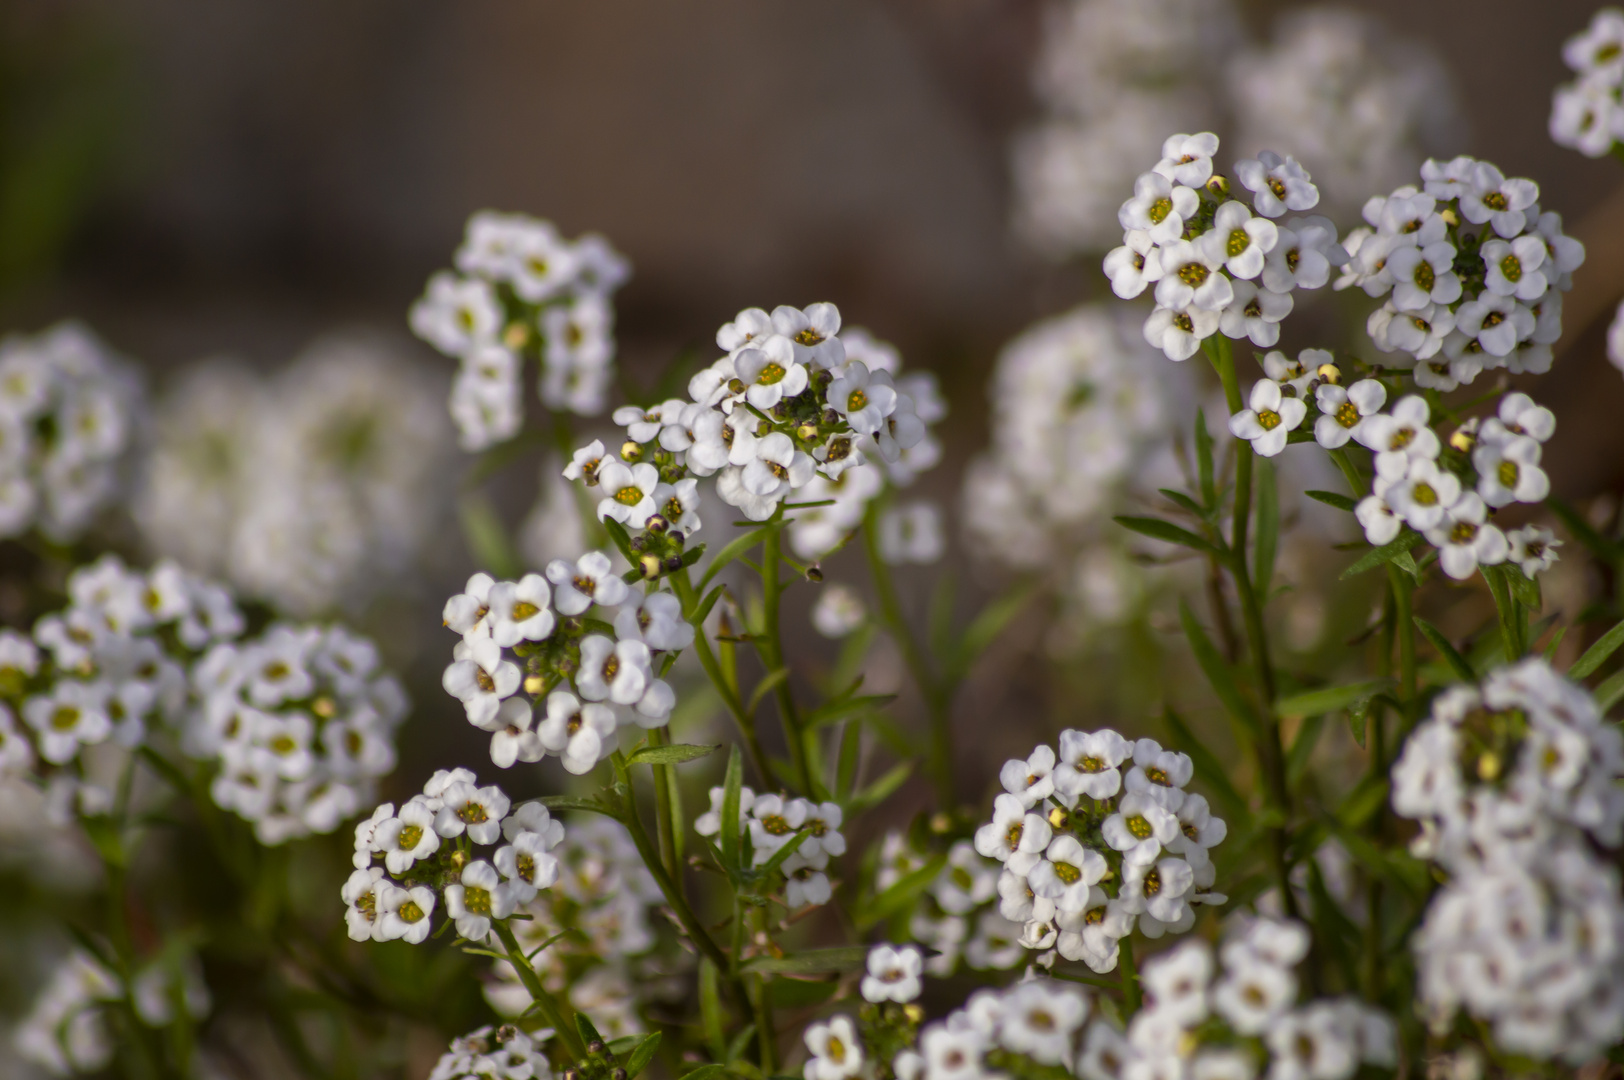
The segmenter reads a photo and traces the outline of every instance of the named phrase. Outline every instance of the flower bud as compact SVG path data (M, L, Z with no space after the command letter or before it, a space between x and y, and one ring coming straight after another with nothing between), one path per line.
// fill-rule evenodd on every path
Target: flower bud
M821 419L824 424L830 426L835 426L840 422L841 418L839 413L835 410L831 408L825 410Z
M1047 818L1052 827L1058 831L1066 828L1070 820L1070 812L1059 806L1052 806L1048 813Z
M628 1073L626 1069L622 1068L616 1068L611 1073L611 1080L628 1080Z
M1332 385L1339 385L1341 381L1341 371L1335 364L1327 363L1319 366L1316 372L1317 376Z
M818 566L814 565L807 568L806 573L806 578L813 583L821 583L824 579L824 574Z
M532 674L525 677L523 683L523 688L524 692L533 696L540 694L545 687L545 678L537 674Z
M664 565L665 570L669 572L676 572L682 569L684 564L682 556L678 555L672 555L665 560Z
M494 1035L495 1039L498 1043L503 1044L510 1042L518 1036L519 1030L515 1024L504 1024L496 1030Z
M607 1045L600 1039L594 1039L588 1043L586 1048L590 1054L601 1055L607 1052Z
M796 433L798 438L805 442L810 442L816 439L819 433L818 426L810 422L801 424Z
M778 403L773 406L771 410L771 415L778 419L785 419L788 415L788 402L781 399Z
M644 455L642 446L634 441L628 440L623 445L620 451L620 455L623 460L627 462L636 462L641 460Z
M667 535L668 540L675 544L680 548L685 542L685 535L683 531L679 529L673 529Z
M772 432L773 428L770 422L766 420L760 420L757 426L757 437L764 437Z
M629 543L630 548L635 551L642 551L646 549L648 541L644 535L639 535L632 538Z
M504 331L502 337L503 344L513 350L521 349L529 342L530 330L524 323L516 321L507 326Z
M1207 191L1216 197L1222 198L1230 192L1230 184L1226 177L1215 173L1207 182L1205 186Z
M1454 209L1450 207L1446 207L1438 214L1448 226L1454 226L1459 224L1459 218Z
M639 559L639 565L643 576L647 579L653 579L659 576L661 569L661 559L656 554L646 553Z
M664 534L670 527L668 520L663 516L657 513L648 518L644 527L649 532L658 535Z
M736 377L728 381L727 387L730 393L734 395L744 394L747 389L746 384L741 380Z

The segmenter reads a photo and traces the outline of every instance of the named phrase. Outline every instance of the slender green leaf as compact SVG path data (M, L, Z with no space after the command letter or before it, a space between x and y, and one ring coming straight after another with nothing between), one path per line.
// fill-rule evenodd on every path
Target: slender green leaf
M960 639L957 651L957 667L961 675L1022 611L1038 592L1038 582L1028 582L1017 586L990 602L973 618Z
M687 616L688 620L697 630L702 627L709 614L724 592L726 587L719 585L714 588L705 597L696 610Z
M919 895L935 881L946 862L946 855L939 853L931 858L926 864L904 876L878 895L866 908L860 906L855 919L859 928L865 930L872 927L912 905Z
M1350 733L1356 744L1363 750L1366 746L1366 741L1368 722L1371 710L1371 698L1351 706L1348 710Z
M1604 713L1612 707L1624 694L1624 669L1607 679L1597 687L1594 693L1599 709Z
M578 1011L575 1018L578 1032L582 1043L588 1046L594 1043L603 1041L598 1031L585 1012Z
M1294 790L1306 772L1313 751L1325 726L1326 718L1323 712L1306 717L1302 722L1287 754L1287 783Z
M1539 583L1523 574L1520 568L1507 562L1502 568L1507 582L1513 594L1520 603L1530 611L1537 614L1543 607L1541 589Z
M844 800L849 798L852 792L860 759L862 741L861 736L861 725L857 723L849 723L842 730L839 745L834 782L835 796L837 800Z
M1223 550L1209 541L1172 523L1159 518L1118 515L1112 520L1132 531L1151 538L1189 548L1208 554L1223 555Z
M1263 731L1263 724L1252 707L1242 695L1229 668L1187 606L1181 602L1180 609L1181 623L1197 660L1217 696L1231 714L1256 739Z
M707 1045L713 1057L724 1057L726 1050L723 1016L719 990L719 970L709 959L701 958L700 963L698 985L701 1023Z
M1577 680L1586 678L1598 670L1607 659L1624 644L1624 620L1603 634L1570 668L1567 673L1570 678Z
M786 665L764 675L754 688L744 711L752 714L763 699L790 676L790 670Z
M649 746L638 749L627 760L628 764L672 765L685 763L705 757L720 749L719 745L674 744L662 746Z
M723 547L716 555L698 584L698 591L703 592L715 576L723 568L760 542L764 534L770 526L764 526L754 529L736 538Z
M1321 490L1307 490L1303 493L1309 497L1327 505L1352 513L1357 508L1357 500L1348 496Z
M720 826L720 844L724 867L731 873L741 866L740 840L740 809L743 774L742 752L738 743L731 745L724 783L724 795Z
M1217 502L1214 473L1213 441L1206 427L1204 412L1200 409L1196 409L1194 423L1194 442L1196 454L1199 484L1203 502L1207 508L1216 508Z
M854 970L865 965L869 946L857 945L811 950L783 957L757 957L747 961L741 967L741 971L764 974L814 974Z
M1238 823L1250 817L1250 807L1247 801L1234 787L1228 776L1228 771L1201 739L1197 738L1184 720L1170 707L1164 706L1164 719L1173 737L1172 744L1183 748L1191 758L1201 783L1213 794L1224 810L1226 818Z
M680 1080L721 1080L727 1073L726 1065L711 1063L699 1066L681 1075ZM742 1034L753 1034L753 1025Z
M916 763L911 757L898 763L877 779L852 797L846 804L847 812L853 814L872 807L882 802L900 787L912 773Z
M932 656L944 663L950 662L953 654L953 619L956 590L956 576L952 574L941 574L933 590L926 620L927 633L926 638Z
M803 726L810 728L833 724L877 710L895 700L898 695L888 694L886 695L866 695L828 704L810 713L803 721Z
M1375 568L1395 559L1400 553L1407 552L1425 539L1420 533L1405 529L1394 541L1371 550L1342 572L1340 579L1344 580Z
M768 861L759 868L759 872L765 876L779 870L783 863L799 849L810 834L809 830L803 829L798 832L772 854Z
M1398 554L1391 560L1391 564L1410 576L1419 585L1421 575L1419 566L1411 553L1407 551Z
M1415 615L1414 623L1456 675L1464 681L1475 682L1477 678L1476 674L1463 656L1459 653L1438 628L1420 617Z
M751 1023L742 1028L734 1037L727 1049L726 1061L731 1065L736 1063L742 1065L749 1064L739 1060L756 1032L755 1024ZM689 1072L688 1077L696 1074Z
M1368 698L1393 685L1394 681L1390 677L1308 691L1278 700L1275 707L1276 714L1281 717L1298 716L1304 717L1333 712Z
M1568 628L1567 626L1561 626L1556 632L1547 646L1544 653L1544 658L1548 663L1554 660L1555 655L1564 638ZM1571 668L1568 674L1572 675Z
M459 517L466 544L476 563L498 578L513 578L518 576L522 565L506 529L489 500L480 494L468 494L461 499L459 505Z
M536 800L552 811L568 810L598 813L618 819L619 815L607 804L596 796L588 797L564 796L544 796Z
M610 1040L607 1045L610 1053L618 1058L624 1055L637 1046L642 1039L642 1036L632 1035Z
M1256 504L1256 533L1254 553L1254 580L1259 596L1265 599L1269 594L1276 558L1279 530L1279 507L1277 477L1273 461L1267 458L1259 458L1254 468L1254 496Z
M1576 509L1562 500L1553 497L1546 500L1546 504L1561 520L1569 533L1598 558L1609 563L1617 561L1624 552L1618 544L1601 536Z
M1159 493L1183 509L1199 517L1206 518L1208 513L1204 507L1186 494L1173 489L1160 488Z
M659 1046L662 1036L659 1031L655 1031L642 1040L631 1053L624 1066L629 1080L634 1080L647 1066L653 1058Z
M611 539L623 556L635 568L640 564L636 553L632 549L630 543L631 537L623 524L612 518L603 518L602 523Z

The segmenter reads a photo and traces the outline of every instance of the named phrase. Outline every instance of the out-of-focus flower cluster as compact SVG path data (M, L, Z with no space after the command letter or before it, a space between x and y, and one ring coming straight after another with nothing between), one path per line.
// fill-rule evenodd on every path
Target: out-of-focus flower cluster
M1588 691L1556 674L1543 659L1534 658L1492 672L1480 686L1458 686L1445 692L1406 743L1392 771L1394 811L1423 825L1411 849L1441 866L1449 877L1432 902L1413 944L1419 970L1418 995L1435 1030L1448 1031L1460 1009L1491 1026L1498 1046L1513 1053L1580 1064L1607 1050L1624 1024L1624 906L1618 870L1592 846L1616 850L1624 836L1624 741L1617 726L1605 721Z
M119 460L135 439L141 392L135 372L84 327L68 322L32 337L9 337L0 342L0 538L19 535L35 525L51 540L68 541L80 536L102 508L118 496Z
M1103 973L1117 968L1120 940L1137 929L1148 938L1187 931L1196 921L1192 904L1225 902L1224 895L1210 891L1217 875L1208 851L1227 836L1226 822L1212 814L1205 797L1184 790L1195 772L1190 757L1143 738L1134 743L1109 728L1087 733L1069 729L1060 733L1060 753L1040 744L1028 759L1007 761L999 776L1005 791L995 801L992 821L975 832L975 851L1004 864L997 886L1002 916L1024 926L1020 944L1040 953L1039 962L1051 966L1057 954Z
M551 1065L541 1045L554 1034L550 1028L530 1035L512 1024L494 1028L487 1026L453 1040L448 1051L442 1055L429 1075L429 1080L549 1080L553 1076Z
M232 361L210 361L188 371L158 405L154 443L131 508L149 547L193 570L223 578L246 595L263 598L289 614L312 614L364 601L412 567L437 526L447 488L450 440L439 402L444 392L434 377L378 340L352 335L324 339L269 381Z
M972 841L958 840L949 848L942 866L917 903L907 923L911 939L931 949L933 954L921 961L923 972L938 978L949 978L962 964L976 971L1009 970L1027 959L1021 940L1025 924L1003 917L998 890L1001 868L996 861L979 855ZM890 832L881 843L873 879L876 894L883 894L926 866L927 856L914 848L906 833Z
M776 794L758 794L744 786L739 799L739 834L750 865L770 869L776 867L784 879L783 902L791 912L829 903L834 893L827 872L831 858L844 855L848 846L840 830L844 814L838 804ZM710 791L710 809L695 820L694 828L702 837L715 838L720 836L726 790L714 786ZM786 857L779 854L799 837L799 844Z
M522 383L527 356L539 362L538 393L548 410L594 416L606 409L614 355L612 294L630 275L630 265L596 233L566 242L551 223L516 214L482 212L469 219L464 242L453 258L458 271L437 273L409 316L414 333L460 363L448 404L464 450L479 451L514 437L523 425Z
M1552 140L1595 159L1609 154L1624 138L1624 11L1614 6L1597 11L1587 29L1566 41L1561 55L1578 77L1555 91L1549 125Z

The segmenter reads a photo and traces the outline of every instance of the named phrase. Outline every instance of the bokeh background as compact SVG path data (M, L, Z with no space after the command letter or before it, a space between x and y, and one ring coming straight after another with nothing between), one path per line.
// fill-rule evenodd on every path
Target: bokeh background
M695 0L691 3L377 0L12 0L0 9L0 329L29 332L73 315L146 368L158 393L190 362L224 354L271 373L330 331L364 329L416 364L449 374L450 363L406 335L405 312L430 273L446 264L470 212L489 206L551 218L566 236L598 230L631 259L636 274L616 298L619 358L629 386L647 386L684 347L706 347L716 327L744 305L828 301L939 375L952 408L945 463L928 484L951 509L964 463L987 439L985 386L1000 345L1033 320L1107 293L1094 256L1069 259L1039 252L1016 231L1010 147L1044 112L1031 74L1049 24L1042 0ZM1590 246L1592 261L1572 298L1563 359L1539 392L1565 424L1548 457L1562 496L1587 499L1624 482L1624 380L1602 360L1603 310L1624 287L1617 260L1600 241L1624 233L1618 166L1555 147L1545 132L1550 90L1567 77L1558 51L1594 10L1588 0L1387 0L1351 6L1437 55L1455 102L1443 151L1477 154L1542 182L1543 197ZM435 686L446 649L435 624L439 602L474 563L453 526L396 596L412 616L392 621L384 644L418 691L419 711L404 745L403 776L453 757L478 765L483 747ZM1030 738L1008 726L989 737L975 718L987 708L1030 703L1036 639L1016 636L971 688L958 717L970 755L1019 749ZM498 512L515 525L535 493L534 468L515 467L495 485ZM1263 42L1295 4L1242 0L1234 5L1247 35ZM1216 69L1240 46L1218 35L1204 45Z

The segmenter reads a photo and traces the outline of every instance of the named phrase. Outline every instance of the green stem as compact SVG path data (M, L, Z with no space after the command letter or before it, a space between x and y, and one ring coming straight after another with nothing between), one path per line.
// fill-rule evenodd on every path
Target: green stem
M782 524L780 520L773 522L764 534L761 571L764 594L763 634L760 643L763 659L769 675L784 667L784 661L780 624L780 604L783 587L780 583ZM792 763L801 791L809 795L817 795L806 745L806 735L802 730L789 679L779 679L774 691ZM782 517L781 506L777 514Z
M1398 643L1401 699L1404 706L1404 721L1407 728L1417 691L1417 667L1413 610L1413 597L1414 583L1403 571L1389 563L1388 570L1395 607L1395 629Z
M1119 971L1122 989L1125 1017L1130 1018L1139 1011L1142 1001L1142 993L1136 970L1131 935L1119 940Z
M754 979L755 989L754 1007L756 1016L757 1034L762 1072L771 1077L776 1071L776 1034L770 996L768 975L759 975ZM766 931L766 908L757 908L758 928L764 935Z
M511 929L505 920L493 920L492 925L521 981L547 1024L555 1029L557 1036L564 1044L572 1059L579 1060L585 1057L585 1048L573 1023L568 1023L557 999L546 990Z
M870 503L863 520L864 545L882 624L902 651L905 664L919 689L927 709L930 739L927 755L927 770L936 789L938 805L944 809L953 805L955 797L950 706L956 676L935 677L923 649L914 636L903 613L888 566L880 555L878 539L879 504L877 500Z
M679 857L676 846L677 840L673 825L672 802L675 796L672 766L657 764L652 766L655 789L655 800L657 835L661 860L668 874L675 880L680 879L681 874ZM668 727L650 729L649 738L650 746L664 746L670 744Z
M725 677L705 635L704 627L696 623L694 649L706 674L722 699L740 732L748 756L760 783L767 787L773 786L772 774L768 767L768 759L759 741L753 717L746 711L734 688ZM686 567L681 572L668 576L683 606L685 616L691 620L697 610L699 599L687 571Z

